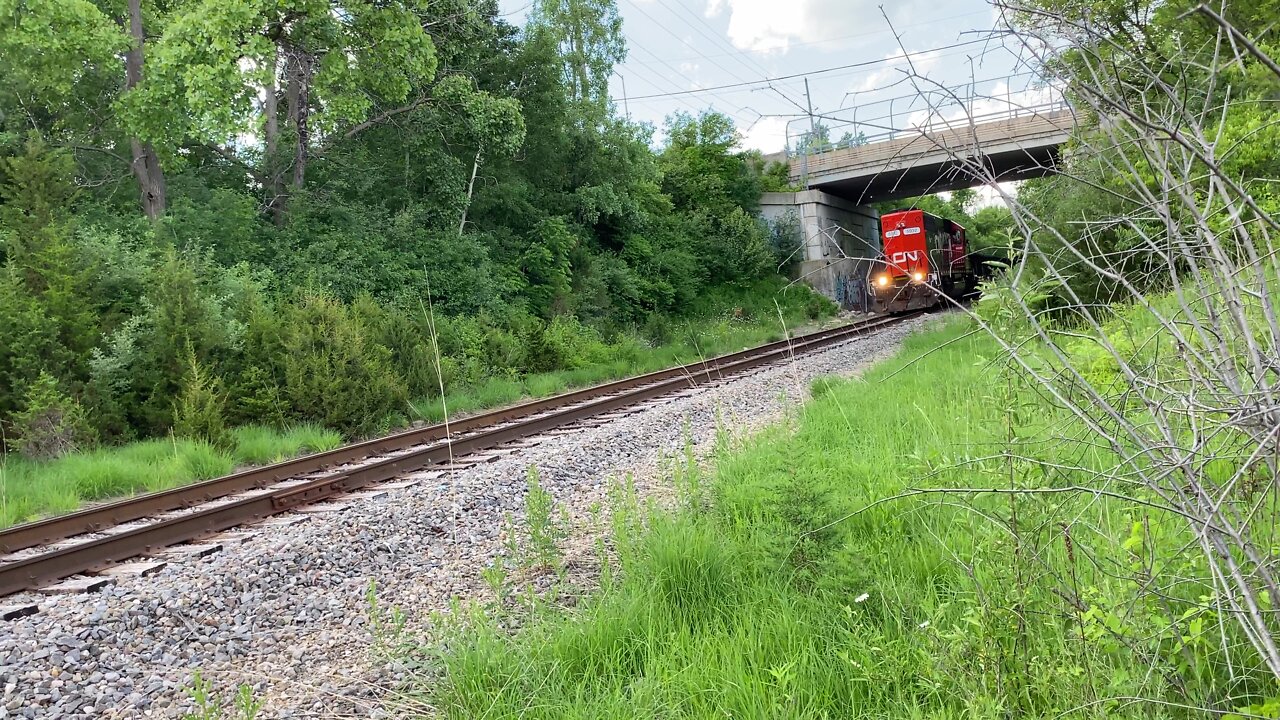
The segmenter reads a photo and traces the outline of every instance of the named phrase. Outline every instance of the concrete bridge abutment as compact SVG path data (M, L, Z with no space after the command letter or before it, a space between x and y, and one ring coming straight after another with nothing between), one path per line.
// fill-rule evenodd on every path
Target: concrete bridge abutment
M798 278L846 310L867 311L870 303L868 281L874 259L878 254L879 214L874 208L857 204L818 190L807 190L798 192L772 192L763 194L760 204L760 214L773 231L797 244L802 255L799 263Z

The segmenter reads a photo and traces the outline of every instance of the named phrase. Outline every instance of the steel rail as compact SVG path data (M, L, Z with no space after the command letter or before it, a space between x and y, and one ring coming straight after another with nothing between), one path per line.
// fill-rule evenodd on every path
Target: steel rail
M526 413L523 420L460 436L451 434L460 423L450 423L451 436L420 449L280 489L201 508L136 528L116 532L0 564L0 596L35 588L73 575L101 568L140 555L152 554L168 546L197 539L234 527L413 471L622 408L798 354L835 344L920 314L875 319L773 343L699 363L600 386L589 390L630 384L620 392L589 398L579 404L561 403L560 410ZM511 408L473 418L489 417L518 409ZM634 381L661 375L648 383ZM378 441L359 444L372 448ZM536 402L517 407L540 405Z
M399 450L488 426L510 421L643 385L697 372L716 365L737 360L752 354L841 332L848 326L841 326L724 355L699 362L644 374L458 419L414 429L220 477L176 488L154 492L0 530L0 554L7 554L175 510L186 508L245 491L267 487L283 480L325 471L343 464Z

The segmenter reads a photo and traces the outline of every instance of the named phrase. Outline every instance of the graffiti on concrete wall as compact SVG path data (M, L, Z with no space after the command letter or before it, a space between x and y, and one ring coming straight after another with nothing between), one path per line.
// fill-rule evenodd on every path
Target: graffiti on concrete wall
M841 308L863 312L867 311L867 294L863 279L859 277L840 274L835 279L835 300Z

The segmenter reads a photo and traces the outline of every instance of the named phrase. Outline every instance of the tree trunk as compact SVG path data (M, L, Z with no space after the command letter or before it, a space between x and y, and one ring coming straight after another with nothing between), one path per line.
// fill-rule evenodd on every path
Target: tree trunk
M470 179L467 192L467 199L463 209L459 227L459 235L461 236L464 231L470 204L471 204L475 183L482 157L482 150L477 150L473 164L473 168Z
M164 174L153 146L136 138L131 138L131 150L132 156L131 169L138 181L141 205L148 218L155 219L164 214L166 203L166 188ZM141 83L144 60L143 48L145 37L142 23L141 0L128 0L129 28L133 44L126 54L126 92Z
M575 23L573 27L571 40L573 47L572 61L574 65L574 71L577 81L579 99L586 102L590 95L589 80L587 68L587 61L581 26Z
M278 54L272 56L268 86L265 89L264 110L265 120L265 174L267 178L264 189L267 196L267 204L270 209L276 226L284 226L287 194L284 187L279 153L280 129L279 125L278 70Z
M292 115L296 138L294 165L293 187L296 192L304 187L306 166L308 159L309 133L308 121L309 117L309 86L313 70L313 59L307 54L300 50L295 53L294 64L295 74L291 81L296 82L296 90L292 93L294 101L290 109Z

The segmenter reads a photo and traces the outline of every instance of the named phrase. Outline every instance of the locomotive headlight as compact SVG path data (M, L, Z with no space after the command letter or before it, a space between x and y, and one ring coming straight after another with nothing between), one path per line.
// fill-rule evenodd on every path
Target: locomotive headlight
M914 280L917 282L921 282L925 279L923 273L916 272L912 274L913 281Z
M883 274L878 277L877 283L882 287L889 285L890 280L888 276Z

